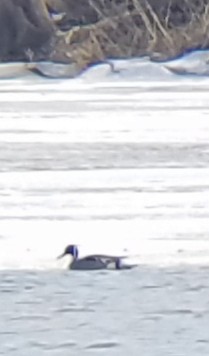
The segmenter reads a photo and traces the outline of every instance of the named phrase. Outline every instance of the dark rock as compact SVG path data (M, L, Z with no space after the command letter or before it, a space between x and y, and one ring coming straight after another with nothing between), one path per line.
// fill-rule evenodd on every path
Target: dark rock
M41 51L42 47L49 46L50 41L53 37L54 31L54 26L47 13L46 8L42 0L0 0L0 30L1 34L0 39L0 61L6 60L19 59L26 60L29 52L34 56Z

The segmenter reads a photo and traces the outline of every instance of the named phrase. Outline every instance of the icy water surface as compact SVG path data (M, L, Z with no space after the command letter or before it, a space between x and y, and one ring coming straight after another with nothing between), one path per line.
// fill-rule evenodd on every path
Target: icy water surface
M86 272L79 273L55 272L1 272L1 302L0 309L1 315L0 330L1 348L0 355L34 356L39 355L128 355L148 355L152 356L171 355L207 355L209 346L208 331L208 268L198 267L153 268L141 266L138 270L123 272L94 272L90 274Z
M208 318L209 210L209 170L208 166L209 136L209 111L208 96L209 84L208 80L176 79L170 75L163 81L157 77L153 82L124 76L118 77L103 76L100 80L87 75L75 81L50 81L28 78L6 82L0 84L0 315L0 355L11 356L125 355L172 356L188 355L192 356L209 355ZM68 243L78 243L81 255L97 252L126 254L129 261L139 263L135 270L113 272L72 272L65 270L56 258Z

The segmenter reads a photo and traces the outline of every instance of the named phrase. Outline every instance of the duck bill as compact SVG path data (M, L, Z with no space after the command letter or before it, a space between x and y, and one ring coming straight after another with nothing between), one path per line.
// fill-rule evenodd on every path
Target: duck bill
M56 259L61 259L67 254L65 252L60 255L56 257L58 258Z

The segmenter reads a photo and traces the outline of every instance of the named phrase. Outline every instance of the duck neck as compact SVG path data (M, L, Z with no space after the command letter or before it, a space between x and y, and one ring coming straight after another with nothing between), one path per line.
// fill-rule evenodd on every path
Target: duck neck
M77 254L73 254L75 255L71 255L71 258L72 262L78 259L78 258Z

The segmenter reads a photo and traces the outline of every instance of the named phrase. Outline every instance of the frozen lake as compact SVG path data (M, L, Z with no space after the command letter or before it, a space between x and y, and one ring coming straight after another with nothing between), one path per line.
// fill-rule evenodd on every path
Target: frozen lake
M0 355L10 356L47 355L122 355L174 356L187 354L192 356L209 355L209 339L206 333L208 322L209 222L209 169L208 164L209 142L209 82L208 78L179 77L169 74L161 68L145 67L151 70L152 78L139 70L142 62L132 61L129 71L125 71L127 63L121 61L122 74L110 74L105 66L93 69L77 79L64 81L46 80L32 76L21 79L0 82L0 264L1 288ZM107 253L126 253L130 260L138 263L139 267L132 271L80 273L66 271L56 258L68 243L77 243L82 254L98 252Z

